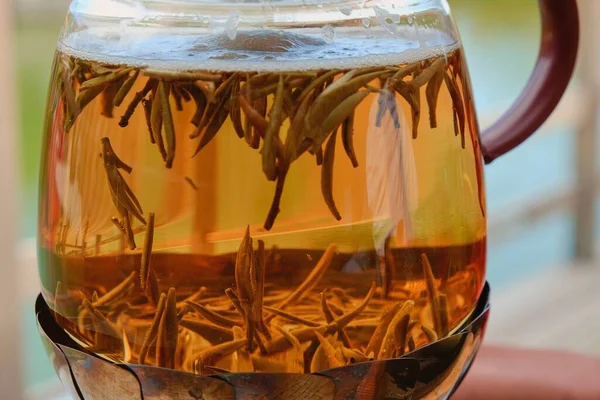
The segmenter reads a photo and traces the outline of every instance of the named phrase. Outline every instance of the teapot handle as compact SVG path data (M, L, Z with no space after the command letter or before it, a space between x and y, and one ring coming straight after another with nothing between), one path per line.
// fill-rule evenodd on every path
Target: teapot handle
M486 164L511 150L520 144L539 128L554 110L566 89L572 75L575 65L579 39L579 20L576 0L538 0L541 15L542 35L540 51L535 68L525 88L510 109L496 122L482 133L481 137L483 158Z

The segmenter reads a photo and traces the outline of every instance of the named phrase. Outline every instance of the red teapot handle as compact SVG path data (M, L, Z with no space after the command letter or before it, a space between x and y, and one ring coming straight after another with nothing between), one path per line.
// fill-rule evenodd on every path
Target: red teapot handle
M538 0L541 15L542 35L540 51L535 68L525 88L513 105L497 122L483 132L481 136L483 157L486 164L511 150L524 141L541 126L554 110L566 89L572 75L575 65L579 39L579 20L576 0Z

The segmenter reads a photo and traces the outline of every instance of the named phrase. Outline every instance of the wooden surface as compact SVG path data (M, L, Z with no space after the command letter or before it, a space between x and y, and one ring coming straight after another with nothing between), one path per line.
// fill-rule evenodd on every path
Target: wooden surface
M489 345L482 349L470 372L452 400L563 400L568 399L587 400L600 399L600 381L598 377L600 373L600 358L587 357L571 353L543 350L526 350L513 348L495 347Z
M600 356L600 292L597 287L600 283L600 266L593 264L580 264L568 266L562 266L515 284L497 293L492 289L492 306L488 329L484 342L490 344L495 344L521 347L563 350Z

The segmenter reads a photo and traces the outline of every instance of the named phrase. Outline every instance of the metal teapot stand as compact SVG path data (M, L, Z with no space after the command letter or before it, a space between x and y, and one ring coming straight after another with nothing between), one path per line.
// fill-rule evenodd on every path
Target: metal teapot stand
M231 400L271 400L317 399L321 400L380 399L448 399L459 386L470 367L482 341L489 312L489 283L485 284L476 308L469 319L450 336L442 339L395 359L357 363L312 374L248 373L201 375L144 365L115 363L96 356L73 340L57 323L52 312L40 293L37 299L35 307L39 332L46 350L61 381L74 399L91 400L157 400L162 399Z

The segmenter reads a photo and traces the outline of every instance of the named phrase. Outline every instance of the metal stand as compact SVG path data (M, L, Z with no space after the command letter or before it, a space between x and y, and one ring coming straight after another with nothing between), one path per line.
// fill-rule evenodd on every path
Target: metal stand
M254 399L306 400L311 399L327 400L348 399L447 399L456 389L469 369L482 340L489 311L489 285L486 284L471 318L452 335L395 359L357 363L312 374L243 373L210 375L196 375L175 370L140 365L112 363L100 358L78 345L56 322L53 315L41 295L37 298L36 309L39 331L46 350L59 377L74 399L95 400L111 399L130 400L189 399L215 400Z

